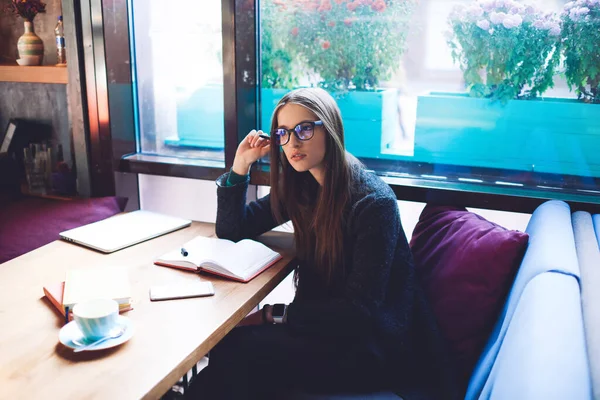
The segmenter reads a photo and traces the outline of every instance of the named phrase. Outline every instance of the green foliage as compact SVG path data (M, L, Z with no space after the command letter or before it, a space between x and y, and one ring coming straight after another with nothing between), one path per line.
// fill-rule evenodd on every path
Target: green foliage
M562 24L562 45L564 50L565 64L565 75L570 88L575 90L580 100L593 103L600 103L600 0L582 0L574 2L568 2L561 16Z
M332 91L345 91L353 89L366 90L375 89L381 80L389 79L391 73L399 67L400 59L405 49L409 20L417 0L265 0L261 2L263 81L263 87L289 87L295 85L299 76L315 76L320 86ZM280 75L283 71L283 81Z
M448 40L454 61L459 63L462 70L466 86L471 96L489 98L504 102L517 98L536 98L553 85L553 78L560 61L559 39L560 27L552 15L546 15L535 8L512 0L479 0L468 7L457 7L449 17L451 29Z
M278 4L276 0L266 0L260 2L261 24L261 33L260 37L261 53L262 88L281 88L290 89L298 84L298 77L300 74L296 61L299 56L297 51L289 42L289 25L291 22L291 15L284 12Z

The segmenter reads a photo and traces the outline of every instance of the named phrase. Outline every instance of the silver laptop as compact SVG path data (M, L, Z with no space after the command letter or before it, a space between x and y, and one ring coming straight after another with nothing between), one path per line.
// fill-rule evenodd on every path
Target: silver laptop
M86 246L105 253L110 253L165 234L190 225L192 221L143 210L139 210L119 215L60 233L60 237L64 240Z

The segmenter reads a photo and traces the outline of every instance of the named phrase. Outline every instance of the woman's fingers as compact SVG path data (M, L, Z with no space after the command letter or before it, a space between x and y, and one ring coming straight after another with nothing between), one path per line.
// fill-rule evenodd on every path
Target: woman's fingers
M248 138L248 142L251 148L265 147L269 144L269 140L263 138L258 135L263 134L263 132L262 131L258 131L254 130L249 133Z

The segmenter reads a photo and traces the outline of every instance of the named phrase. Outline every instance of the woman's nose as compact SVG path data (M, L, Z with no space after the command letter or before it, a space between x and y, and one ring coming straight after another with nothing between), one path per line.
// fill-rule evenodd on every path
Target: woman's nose
M290 137L290 142L291 146L295 148L300 146L301 145L301 141L294 135L292 134Z

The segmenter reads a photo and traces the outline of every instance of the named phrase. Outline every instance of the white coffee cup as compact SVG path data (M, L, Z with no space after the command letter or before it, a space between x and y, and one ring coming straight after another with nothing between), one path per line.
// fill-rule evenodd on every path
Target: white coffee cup
M73 308L73 317L80 330L86 339L93 340L97 340L108 335L117 324L117 318L119 314L119 305L115 300L109 299L97 299L75 304Z

